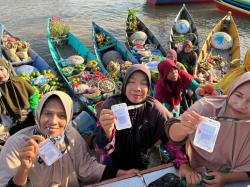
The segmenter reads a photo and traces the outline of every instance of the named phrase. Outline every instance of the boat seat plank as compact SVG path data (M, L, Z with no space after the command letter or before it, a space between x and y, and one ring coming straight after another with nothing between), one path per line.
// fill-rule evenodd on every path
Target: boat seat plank
M106 46L99 49L98 48L98 52L100 52L108 49L111 48L115 47L115 44L111 44L111 45Z
M34 62L33 59L29 59L31 60L23 61L16 62L12 62L10 63L14 66L26 65L29 65L33 63Z

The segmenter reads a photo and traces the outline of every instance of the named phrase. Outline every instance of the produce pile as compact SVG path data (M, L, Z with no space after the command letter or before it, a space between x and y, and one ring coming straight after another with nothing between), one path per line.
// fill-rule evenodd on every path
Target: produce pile
M30 45L28 42L19 40L19 39L6 33L3 34L3 40L2 38L3 43L2 47L5 53L8 57L11 62L18 62L31 60L31 59L28 54L28 52Z
M62 68L62 72L71 84L73 89L76 94L82 95L86 98L91 100L94 102L96 102L105 98L109 95L113 94L113 92L115 88L115 84L113 80L111 80L105 75L100 71L100 67L98 66L98 62L94 60L90 60L86 63L83 63L86 61L82 57L77 55L74 55L66 59L67 64L68 65Z
M55 44L60 45L62 45L66 38L67 41L67 37L68 35L71 31L71 26L67 23L60 17L56 16L52 16L50 20L50 27L51 37L55 43Z
M126 24L128 32L129 31L135 31L139 28L138 27L139 22L136 16L138 12L138 10L136 9L129 9L128 11L128 15Z
M62 84L56 76L55 76L51 70L45 70L41 73L38 71L34 72L29 75L26 73L22 73L18 76L29 82L35 88L39 91L40 97L44 94L50 91L57 90L66 91L63 82Z
M216 91L213 85L213 84L208 83L206 84L201 84L200 87L196 90L196 94L199 94L197 95L202 97L205 96L218 96L218 94L219 96L218 91Z
M103 33L99 32L101 33L97 33L95 37L96 37L97 44L98 48L103 48L103 47L111 45L111 41L109 36L107 36Z
M198 65L198 69L197 73L198 79L200 82L206 82L204 81L211 82L218 82L227 72L231 70L232 66L232 64L226 61L223 57L219 56L217 56L209 55L204 61L199 64Z

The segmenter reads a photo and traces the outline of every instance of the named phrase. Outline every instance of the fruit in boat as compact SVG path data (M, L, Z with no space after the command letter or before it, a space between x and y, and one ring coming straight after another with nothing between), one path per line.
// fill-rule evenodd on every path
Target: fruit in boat
M197 94L199 94L200 96L204 96L205 94L205 90L203 88L199 88L196 90Z
M205 87L205 92L209 94L213 94L212 93L214 90L214 86L211 84L206 84Z

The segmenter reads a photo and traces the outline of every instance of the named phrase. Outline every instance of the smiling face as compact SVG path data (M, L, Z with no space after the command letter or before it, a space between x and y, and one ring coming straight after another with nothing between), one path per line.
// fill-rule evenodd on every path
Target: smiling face
M49 135L52 137L56 137L62 134L64 131L66 127L67 123L67 118L66 113L64 109L64 107L61 101L58 97L50 97L45 103L43 109L41 113L39 124L40 124L41 131L45 134Z
M0 67L0 84L5 82L8 81L9 77L9 73L7 69L5 67L1 66Z
M147 76L142 72L138 71L137 71L131 75L127 83L126 88L126 96L130 102L134 103L135 104L140 103L146 100L147 95L149 90L148 87L149 85Z
M247 82L236 89L229 98L228 101L227 107L225 113L226 116L237 118L249 118L250 114L250 96L249 92L250 82Z

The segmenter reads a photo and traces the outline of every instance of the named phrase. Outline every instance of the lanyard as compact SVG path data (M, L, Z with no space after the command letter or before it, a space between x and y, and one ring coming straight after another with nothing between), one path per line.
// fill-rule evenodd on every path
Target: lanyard
M215 117L209 117L212 119L219 121L223 121L237 123L250 123L250 119L242 119L229 117L221 116L217 116Z
M130 110L131 110L142 107L144 104L140 104L136 105L132 105L127 107L129 111Z

